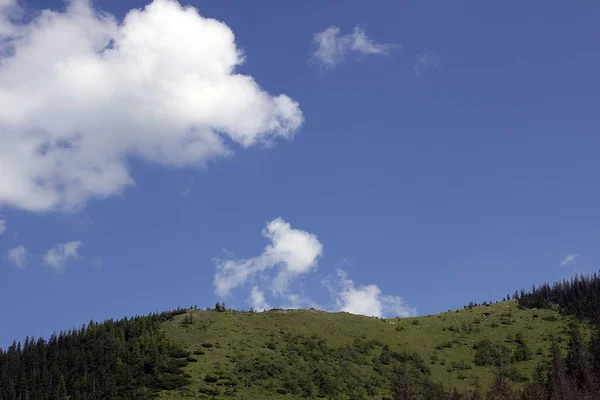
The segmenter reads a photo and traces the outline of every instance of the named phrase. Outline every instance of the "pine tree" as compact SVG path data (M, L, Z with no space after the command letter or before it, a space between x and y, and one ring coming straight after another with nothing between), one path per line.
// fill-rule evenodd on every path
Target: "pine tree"
M565 363L562 357L560 348L554 339L551 345L551 351L553 372L553 376L550 391L550 400L576 400L576 395L574 386L568 376Z
M409 367L406 362L402 362L397 371L393 384L392 388L393 400L410 400L414 399L417 394L415 388L415 384L413 375L411 372Z
M511 381L508 375L509 364L502 360L497 367L495 373L493 382L487 394L486 399L489 400L516 400L516 394L513 389Z
M523 393L523 400L548 400L548 393L546 388L547 378L541 366L538 366L535 371L533 375L532 379L530 383L525 386Z

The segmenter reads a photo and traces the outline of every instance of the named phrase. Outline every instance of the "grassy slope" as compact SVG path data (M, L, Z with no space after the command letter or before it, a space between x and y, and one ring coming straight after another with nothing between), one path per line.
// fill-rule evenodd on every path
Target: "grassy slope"
M504 342L508 334L514 336L519 330L523 333L533 354L533 360L516 364L520 371L528 378L535 367L548 353L550 334L565 337L568 320L551 310L519 310L514 300L487 306L476 307L471 310L459 310L436 315L404 319L380 319L341 313L333 313L311 310L275 310L261 313L200 311L187 311L193 315L194 323L186 328L181 325L184 314L164 324L169 336L190 351L202 349L206 354L197 356L199 362L191 363L185 368L195 382L185 390L164 394L163 398L198 398L198 388L211 386L204 382L204 377L214 373L216 365L229 363L234 352L250 353L264 351L269 340L280 341L282 331L310 336L315 333L326 338L329 346L338 346L351 343L356 337L365 336L389 345L392 350L416 351L430 368L433 380L464 389L473 385L476 376L485 388L492 380L492 367L477 367L472 364L474 352L472 344L486 337L494 343L503 343L514 349L514 344ZM282 395L263 389L238 387L238 393L231 398L241 399L292 398L292 395ZM448 371L452 361L469 363L473 369L459 371ZM451 342L453 346L438 350L440 360L432 365L430 359L437 345ZM555 321L545 320L549 316L557 316ZM202 347L206 342L215 346L210 348ZM219 398L229 398L222 393ZM543 355L538 354L538 349L542 349Z

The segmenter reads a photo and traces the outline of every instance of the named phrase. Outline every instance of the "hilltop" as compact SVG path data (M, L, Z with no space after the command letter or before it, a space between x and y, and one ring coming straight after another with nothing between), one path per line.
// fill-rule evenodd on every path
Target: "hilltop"
M344 399L495 400L536 400L561 399L596 400L600 398L600 330L594 327L600 322L600 276L595 274L536 288L529 292L514 293L515 300L479 305L471 303L462 309L413 318L375 318L340 312L333 313L312 309L287 310L277 309L261 312L228 310L217 302L214 309L199 310L195 307L99 323L92 321L83 327L51 335L48 340L29 338L0 351L0 399L81 400L115 399L120 400L181 399L230 399L243 400L311 398Z
M520 309L514 300L420 317L384 319L341 313L331 313L312 309L296 310L272 310L259 313L235 311L189 310L162 324L168 337L192 354L190 363L184 369L191 379L190 385L175 392L164 392L162 398L195 398L199 396L242 399L284 399L303 395L328 395L322 391L332 390L332 394L351 391L372 398L384 398L389 395L389 377L381 353L392 352L406 354L436 382L466 390L474 387L476 379L485 389L491 385L494 371L494 365L475 365L476 346L485 338L495 345L504 345L512 355L519 349L518 335L530 351L523 361L514 362L515 381L527 381L538 364L549 359L551 338L565 339L570 318L549 309ZM314 369L331 382L315 383L310 374Z

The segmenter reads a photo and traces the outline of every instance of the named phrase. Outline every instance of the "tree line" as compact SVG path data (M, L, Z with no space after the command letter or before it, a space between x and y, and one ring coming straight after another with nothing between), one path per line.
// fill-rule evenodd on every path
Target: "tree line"
M13 342L6 350L0 349L0 400L57 400L152 399L155 393L163 389L173 389L187 385L190 381L181 368L187 364L186 358L189 354L170 342L160 328L160 323L186 312L182 308L169 312L116 320L109 320L99 323L92 321L83 327L51 335L49 340L28 338L22 343Z
M595 273L592 275L576 275L569 280L566 279L552 284L545 283L536 288L534 285L530 292L522 291L520 296L517 298L519 306L526 308L551 308L556 304L563 313L577 316L579 319L595 323L600 323L600 275Z

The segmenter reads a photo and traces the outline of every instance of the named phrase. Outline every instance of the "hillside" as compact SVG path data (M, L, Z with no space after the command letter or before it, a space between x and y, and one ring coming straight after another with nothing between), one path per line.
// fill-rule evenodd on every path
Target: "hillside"
M98 323L93 321L83 327L51 335L48 340L31 338L0 351L0 400L89 400L211 399L215 398L245 400L313 398L339 399L492 400L600 399L600 329L593 329L600 320L597 304L600 297L600 276L578 277L515 295L515 299L482 306L469 305L463 309L423 317L383 319L342 313L331 313L313 309L295 310L273 309L262 313L228 310L217 303L214 310L183 309Z
M380 319L342 313L331 313L315 310L274 310L258 313L233 311L191 310L162 324L168 337L193 354L191 361L184 369L190 376L192 383L184 388L162 393L162 398L195 398L276 399L295 398L301 395L316 396L340 395L344 398L386 398L390 394L391 366L386 361L387 354L405 354L416 367L423 370L435 382L465 390L473 387L477 378L484 388L489 387L493 378L494 365L479 366L474 364L477 344L487 338L493 345L505 345L514 356L520 346L515 339L519 335L529 349L526 361L514 361L513 381L528 380L539 363L549 359L550 338L554 335L560 341L566 337L569 318L549 309L520 309L514 299L487 306L482 306L435 315L403 319ZM330 381L315 382L319 379Z

